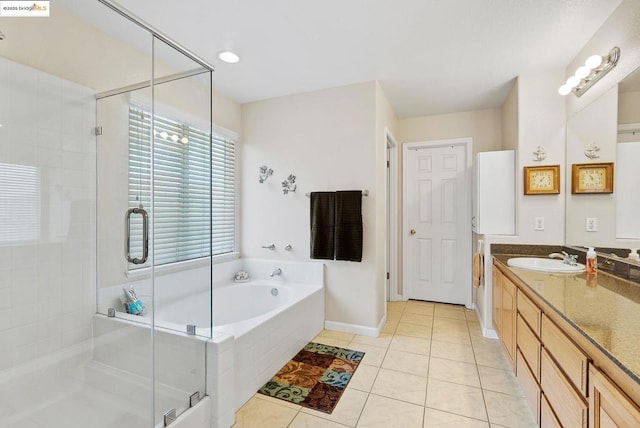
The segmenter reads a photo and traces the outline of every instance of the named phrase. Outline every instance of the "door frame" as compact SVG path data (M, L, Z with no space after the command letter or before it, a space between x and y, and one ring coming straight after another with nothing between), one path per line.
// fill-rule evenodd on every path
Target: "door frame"
M403 198L402 207L402 249L403 253L402 262L403 293L407 298L410 294L410 287L406 278L410 277L407 272L408 268L409 240L408 211L406 207L408 199L407 194L408 171L407 164L409 150L414 150L434 148L445 146L463 146L465 150L465 175L464 180L466 191L463 221L459 226L462 232L462 248L461 252L467 262L460 265L462 281L468 286L464 305L469 309L473 309L473 291L471 273L472 251L472 231L471 226L472 208L471 199L472 195L471 178L471 172L473 164L473 137L468 137L412 142L403 144L403 161L402 165L403 175L402 194Z
M387 169L388 178L387 183L387 217L386 226L387 230L386 245L387 246L386 255L387 272L389 272L389 280L386 281L387 287L385 300L394 301L399 301L404 300L402 295L398 291L399 276L398 259L398 250L399 246L398 237L398 211L399 207L398 194L398 143L388 127L385 127L385 145L386 159L389 166Z

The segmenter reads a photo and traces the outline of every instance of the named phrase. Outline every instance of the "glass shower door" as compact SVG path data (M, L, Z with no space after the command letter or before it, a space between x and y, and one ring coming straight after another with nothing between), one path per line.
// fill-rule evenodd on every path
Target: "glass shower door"
M178 415L197 402L206 392L206 348L211 329L212 270L211 249L211 71L159 39L154 37L154 51L151 124L152 150L152 201L150 255L153 261L153 303L154 395L156 423L160 416L175 409Z

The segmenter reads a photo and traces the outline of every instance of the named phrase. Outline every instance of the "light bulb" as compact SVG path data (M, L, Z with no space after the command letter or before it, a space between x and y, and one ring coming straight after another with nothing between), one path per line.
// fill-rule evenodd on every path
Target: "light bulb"
M238 55L233 52L229 51L223 51L218 54L219 59L227 63L234 64L232 63L237 63L240 59Z
M585 66L581 66L583 67L580 67L576 70L575 75L578 78L583 79L587 77L591 72L591 69Z
M188 144L189 141L187 137L183 137L180 139L181 143L186 144Z
M580 83L580 79L579 78L575 76L572 76L567 79L566 83L569 87L573 88L577 87Z
M565 84L558 89L558 92L559 94L564 96L570 93L572 89L571 87Z
M174 135L171 136L171 140L174 142L177 142L179 138L178 136L174 134Z
M591 69L595 69L597 68L602 64L603 60L602 56L598 55L593 55L586 59L585 66Z
M166 139L168 137L168 133L164 131L162 131L159 135L161 138Z

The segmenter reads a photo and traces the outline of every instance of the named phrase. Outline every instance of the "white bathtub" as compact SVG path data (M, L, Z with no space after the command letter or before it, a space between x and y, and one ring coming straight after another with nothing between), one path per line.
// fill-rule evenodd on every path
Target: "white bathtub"
M200 272L193 271L172 273L155 279L156 306L155 311L156 326L168 333L172 331L185 332L187 324L195 324L199 338L210 338L207 343L207 371L206 391L212 400L213 427L228 427L233 425L234 413L291 358L324 328L324 269L321 263L239 259L214 266L213 297L207 285L208 267L202 267ZM117 298L121 292L121 286L110 290L102 290L104 296L98 307L118 305ZM237 270L248 271L252 280L245 283L234 283L231 279ZM116 317L149 325L150 319L119 313ZM145 282L141 281L134 285L140 296L150 295L150 290ZM277 267L282 269L281 277L274 280L268 276ZM213 333L209 308L213 299ZM193 281L202 277L202 282ZM277 296L271 293L276 288Z
M314 284L286 284L282 281L272 280L254 280L244 283L230 283L215 287L213 293L213 318L214 332L225 333L238 337L282 311L321 289L322 285ZM159 325L184 331L186 324L193 324L197 326L197 334L206 337L211 336L210 327L211 318L209 311L204 308L202 302L210 300L210 291L206 291L189 295L156 309L156 315Z

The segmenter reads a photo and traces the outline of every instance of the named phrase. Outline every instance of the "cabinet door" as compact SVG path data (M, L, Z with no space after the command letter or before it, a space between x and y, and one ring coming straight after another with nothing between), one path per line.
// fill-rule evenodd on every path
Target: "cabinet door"
M501 303L502 307L501 316L501 336L500 336L512 365L515 369L516 328L516 287L510 280L503 276L502 285L502 299Z
M596 428L623 427L636 427L640 426L640 408L631 401L620 391L616 385L594 366L590 365L589 370L589 383L590 387L589 400L589 416L591 423L591 427Z
M493 324L498 336L501 336L501 317L502 281L503 275L495 265L494 265L492 270L493 274L492 289L492 303L493 313L492 311Z

